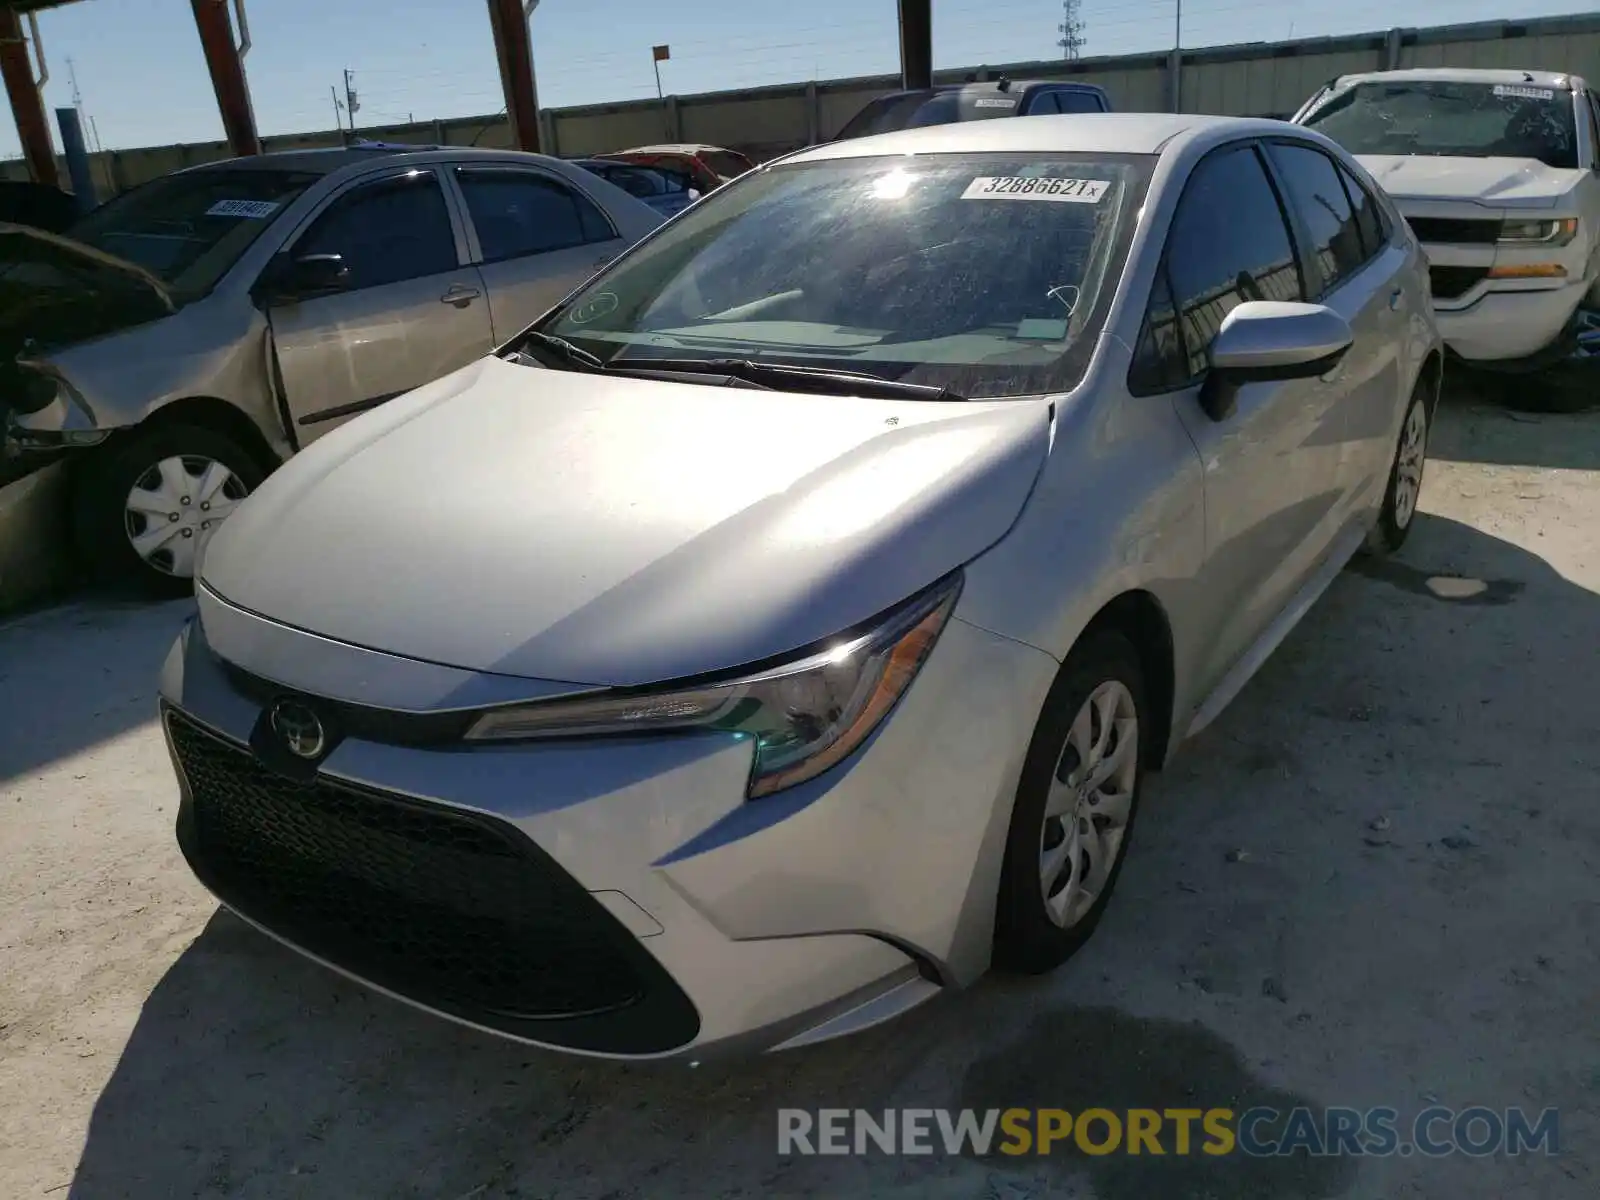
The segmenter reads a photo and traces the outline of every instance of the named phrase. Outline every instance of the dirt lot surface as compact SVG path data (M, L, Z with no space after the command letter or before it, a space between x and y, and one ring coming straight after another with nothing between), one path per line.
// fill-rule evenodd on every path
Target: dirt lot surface
M997 1198L1051 1195L1120 1200L1288 1200L1300 1197L1581 1198L1600 1195L1600 433L1600 415L1529 418L1458 404L1442 414L1418 527L1397 562L1345 574L1236 703L1154 783L1121 889L1095 941L1067 967L1041 981L990 981L853 1040L729 1066L649 1069L569 1061L459 1030L337 980L220 913L182 865L171 834L176 792L153 719L153 676L189 606L131 607L95 600L32 614L0 631L0 1197L432 1198L836 1195ZM1512 1158L1136 1159L778 1158L777 1107L1282 1105L1298 1100L1317 1105L1559 1107L1562 1155ZM1445 574L1483 581L1475 596L1442 599L1427 582Z

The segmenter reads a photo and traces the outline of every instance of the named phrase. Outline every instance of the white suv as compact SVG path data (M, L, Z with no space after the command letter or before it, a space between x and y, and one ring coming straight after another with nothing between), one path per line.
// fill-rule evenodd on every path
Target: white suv
M1353 153L1392 197L1429 255L1432 296L1440 330L1453 352L1486 367L1535 368L1570 352L1581 302L1600 303L1600 107L1582 78L1549 72L1455 69L1416 69L1340 76L1316 93L1294 117L1295 123L1315 128Z

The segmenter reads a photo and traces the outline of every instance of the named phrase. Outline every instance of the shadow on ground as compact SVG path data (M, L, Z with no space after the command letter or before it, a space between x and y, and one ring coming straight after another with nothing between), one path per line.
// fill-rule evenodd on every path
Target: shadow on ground
M1429 458L1503 466L1525 466L1577 470L1600 470L1600 364L1590 373L1595 407L1582 412L1550 413L1521 411L1505 403L1504 382L1491 389L1459 373L1447 376L1444 401L1445 416L1432 433ZM1535 379L1514 385L1528 390L1545 386Z
M181 626L194 609L191 599L156 604L111 593L90 593L80 600L19 615L0 623L0 695L5 696L5 716L0 725L0 783L25 776L42 766L109 740L154 719L158 671Z
M479 1200L540 1196L621 1197L875 1194L932 1197L1097 1195L1101 1200L1317 1200L1346 1193L1374 1170L1384 1193L1447 1194L1465 1200L1507 1195L1497 1164L1330 1160L1058 1159L1010 1163L959 1158L780 1158L775 1149L779 1107L1094 1106L1414 1104L1428 1087L1450 1102L1581 1103L1570 1077L1596 1039L1580 969L1594 913L1572 900L1600 851L1600 823L1577 785L1594 777L1592 683L1600 667L1600 600L1524 550L1447 519L1423 517L1397 566L1344 576L1237 701L1157 782L1118 896L1097 938L1068 966L1043 980L990 981L853 1039L787 1055L691 1068L573 1061L463 1031L348 984L219 913L153 989L95 1106L70 1194L74 1198L383 1196ZM1460 603L1413 584L1447 572L1495 582L1498 603ZM151 624L177 623L176 610L152 610ZM1548 1164L1519 1164L1523 1182Z

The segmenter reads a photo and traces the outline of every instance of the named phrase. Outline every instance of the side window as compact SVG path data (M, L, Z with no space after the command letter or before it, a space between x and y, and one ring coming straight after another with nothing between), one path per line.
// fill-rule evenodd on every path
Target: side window
M1595 93L1591 92L1585 94L1583 107L1587 116L1590 131L1591 167L1600 167L1600 117L1597 113Z
M1277 143L1270 146L1270 154L1283 175L1291 204L1304 221L1311 238L1310 254L1321 277L1317 298L1330 292L1365 263L1367 257L1363 250L1357 222L1332 159L1316 148L1302 144Z
M657 173L646 168L616 168L606 172L609 181L635 197L643 198L662 194L666 191L662 177Z
M1153 284L1145 321L1130 369L1129 388L1135 395L1147 395L1180 387L1188 381L1189 371L1178 327L1178 316L1167 269L1163 263Z
M1026 115L1035 115L1058 114L1062 111L1058 101L1059 94L1057 90L1051 89L1046 89L1038 92L1032 97Z
M337 198L295 243L294 254L336 253L342 256L349 273L349 290L374 287L449 272L459 267L455 238L442 190L433 171L422 171L357 187Z
M1376 200L1363 184L1342 164L1335 164L1352 206L1364 254L1364 259L1369 260L1379 253L1388 239Z
M1094 93L1081 91L1064 90L1057 93L1057 99L1062 113L1097 113L1105 111L1100 97Z
M1210 344L1228 313L1240 303L1259 300L1300 300L1304 294L1299 267L1279 199L1254 148L1247 145L1212 153L1196 167L1184 189L1168 236L1165 261L1182 349L1182 362L1170 368L1172 378L1179 384L1195 380L1207 369ZM1146 325L1153 331L1160 321L1156 295Z
M477 234L484 262L492 262L565 249L617 237L609 222L591 202L571 188L545 176L524 171L487 168L458 168L456 174Z

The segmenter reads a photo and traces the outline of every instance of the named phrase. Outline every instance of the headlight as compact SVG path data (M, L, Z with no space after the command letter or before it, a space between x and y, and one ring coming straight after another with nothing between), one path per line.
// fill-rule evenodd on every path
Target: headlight
M764 796L815 777L851 754L884 718L915 677L948 620L961 586L958 573L877 619L869 629L844 635L835 645L782 667L736 679L658 689L621 691L489 711L474 723L466 735L469 740L537 739L695 730L730 732L755 742L749 797Z
M1575 217L1547 220L1507 220L1502 223L1498 240L1500 244L1567 245L1577 236L1578 221Z

